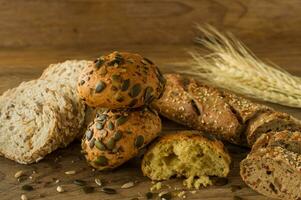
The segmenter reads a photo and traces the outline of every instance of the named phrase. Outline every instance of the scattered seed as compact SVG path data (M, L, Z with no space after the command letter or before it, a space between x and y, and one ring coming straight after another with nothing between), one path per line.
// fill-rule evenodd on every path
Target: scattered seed
M101 81L98 83L97 84L95 88L95 91L96 93L100 93L101 92L105 89L106 85L103 81Z
M93 132L91 130L87 130L85 136L86 134L86 138L88 141L92 139L91 138L93 137Z
M62 186L57 186L56 190L58 190L56 191L60 193L64 192L64 190Z
M123 116L119 117L116 121L116 125L118 126L124 124L128 119L128 117L126 116Z
M130 79L127 79L123 81L121 87L121 91L125 91L129 88L130 84Z
M135 145L138 149L139 148L143 145L144 141L144 137L141 135L140 135L136 138L135 143Z
M16 172L14 176L16 178L18 178L24 175L24 173L21 169L20 171Z
M130 181L132 182L128 182L122 185L121 187L122 189L126 189L130 188L134 186L134 182Z
M147 198L148 200L153 198L153 196L154 196L152 192L148 192L144 195L146 196L146 200Z
M86 182L82 180L76 179L72 182L76 185L82 186L86 185Z
M66 171L65 174L68 175L72 175L76 174L76 171L74 170L70 170L72 171Z
M97 140L95 142L95 147L102 151L106 150L106 147L105 146L101 141Z
M111 130L115 129L114 128L114 124L110 121L108 124L108 128Z
M109 150L113 150L115 146L115 141L112 137L107 143L106 146Z
M107 165L108 163L108 159L104 156L99 156L94 162L98 165L103 166Z
M91 186L84 186L83 188L82 186L82 191L83 189L84 193L88 194L89 193L93 193L95 188Z
M139 94L141 90L141 85L139 84L135 84L131 89L129 95L133 98L139 95Z
M98 186L102 186L103 185L100 179L99 178L95 178L95 182Z
M235 191L240 190L243 188L239 185L231 185L231 191L233 192L237 192Z
M122 132L118 130L118 131L115 132L114 136L114 140L117 141L121 139L122 137Z
M93 137L90 141L89 146L91 149L94 147L96 139L94 138Z
M99 190L107 194L115 194L118 192L114 189L110 188L101 188L101 190Z
M213 181L215 186L223 186L228 184L228 179L227 178L223 178L219 177L214 180Z
M95 128L99 130L103 129L103 126L105 126L101 123L97 122L95 126L97 127Z
M21 195L21 200L28 200L28 197L24 194Z

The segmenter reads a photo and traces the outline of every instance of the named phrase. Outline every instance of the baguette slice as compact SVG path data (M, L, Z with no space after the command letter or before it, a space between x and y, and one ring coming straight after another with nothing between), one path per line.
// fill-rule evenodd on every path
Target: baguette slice
M144 175L155 181L167 180L175 176L180 177L182 176L187 178L183 183L189 188L193 187L198 188L202 185L205 186L213 184L209 176L225 177L229 174L231 159L221 142L213 138L209 138L202 135L202 133L195 131L181 131L176 133L163 136L156 142L152 144L144 156L142 162L142 170Z
M283 132L272 132L268 134L262 134L253 146L251 153L240 163L240 173L242 178L248 186L260 193L269 197L274 198L292 200L301 200L301 132L281 131Z
M75 122L74 120L73 109L71 100L57 91L51 89L51 82L44 80L35 80L33 81L25 82L13 89L6 91L0 98L0 118L1 122L0 129L0 150L1 154L8 158L23 164L27 164L39 161L42 158L49 153L60 147L64 147L72 141L77 134L71 128Z
M55 64L51 64L48 68L46 68L40 78L41 79L45 80L49 80L55 83L57 83L57 87L64 86L71 88L71 90L61 90L70 98L71 98L74 108L76 108L75 112L79 113L78 114L79 119L78 126L80 129L85 123L84 127L86 127L90 121L90 119L86 118L85 117L85 105L80 99L77 93L77 84L79 75L84 68L88 65L92 64L92 61L82 60L67 60L67 61L60 63ZM79 138L81 138L84 131L80 131L78 137ZM91 107L90 110L94 110Z

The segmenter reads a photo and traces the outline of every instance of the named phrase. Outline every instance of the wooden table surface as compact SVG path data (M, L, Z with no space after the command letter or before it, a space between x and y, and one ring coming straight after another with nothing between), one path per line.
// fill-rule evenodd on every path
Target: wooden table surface
M232 32L257 54L261 59L273 61L295 75L301 76L301 1L297 0L284 1L276 0L179 0L114 0L54 0L50 1L30 0L25 1L19 0L10 1L0 0L0 93L9 88L16 86L22 81L38 78L44 68L50 64L68 59L92 59L115 50L123 50L141 53L156 62L164 72L171 72L174 64L187 61L189 57L186 53L186 49L193 47L193 38L195 34L193 27L195 23L203 24L208 23L222 30ZM96 172L89 168L80 154L80 147L79 142L75 142L68 148L59 150L51 154L39 163L25 166L0 157L0 200L20 199L21 194L25 193L29 199L70 199L74 200L83 199L117 199L131 199L137 197L143 197L152 184L150 180L142 176L139 164L139 159L134 159L121 167L111 172ZM259 200L270 199L260 195L245 186L239 176L239 161L247 155L248 150L227 144L234 161L234 166L229 177L229 184L221 187L212 187L198 190L194 195L187 191L187 199L233 200L235 196L251 200ZM98 187L93 194L85 194L80 187L71 183L75 179L81 179L87 181L89 185L97 187L94 182L95 176L103 179L108 187L117 189L117 194L111 195L101 193ZM301 119L301 109L272 105L276 109L288 112ZM164 119L164 132L186 128ZM26 171L27 177L21 184L14 178L14 174L20 170ZM175 187L182 188L181 181L175 179L163 183L171 186L171 191ZM120 190L120 186L129 181L137 181L136 187ZM20 189L23 184L31 184L35 189L30 192L25 192ZM67 192L59 193L56 190L57 185L62 185ZM234 192L230 191L233 185L241 185L242 189ZM64 171L75 170L76 175L66 175ZM59 179L60 183L55 183L55 179Z

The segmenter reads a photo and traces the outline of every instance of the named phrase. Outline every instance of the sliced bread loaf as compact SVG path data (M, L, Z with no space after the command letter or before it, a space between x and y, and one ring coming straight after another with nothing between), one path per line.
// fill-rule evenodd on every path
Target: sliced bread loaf
M25 82L13 89L6 91L0 98L0 118L1 122L0 129L0 150L1 154L8 158L23 164L33 163L38 161L46 155L59 147L67 146L76 136L78 134L72 129L77 122L77 117L74 116L75 111L70 98L58 91L52 82L44 80L35 80L33 81Z
M242 178L248 186L260 193L269 197L290 200L301 200L301 132L281 131L283 132L272 132L268 134L262 134L253 146L251 153L240 163L240 173Z

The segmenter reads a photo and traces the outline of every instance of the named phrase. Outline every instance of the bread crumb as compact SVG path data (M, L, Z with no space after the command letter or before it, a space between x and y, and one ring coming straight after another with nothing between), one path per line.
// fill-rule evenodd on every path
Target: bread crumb
M185 191L180 192L178 193L178 197L181 198L185 199L186 197L185 193L186 195Z
M28 200L27 196L24 194L21 195L21 200Z
M63 190L62 186L57 186L56 190L58 190L56 191L60 193L64 192L64 188Z

